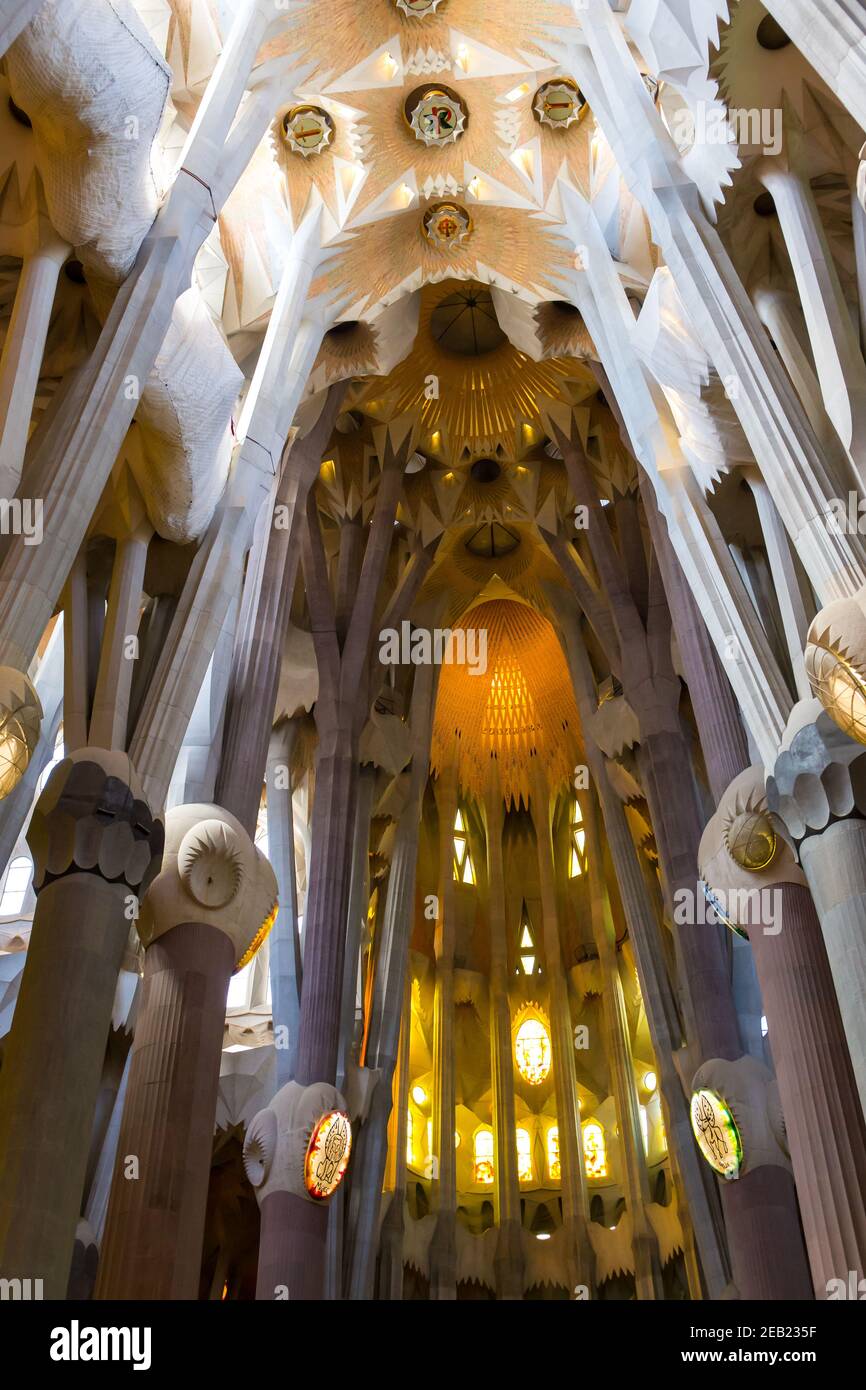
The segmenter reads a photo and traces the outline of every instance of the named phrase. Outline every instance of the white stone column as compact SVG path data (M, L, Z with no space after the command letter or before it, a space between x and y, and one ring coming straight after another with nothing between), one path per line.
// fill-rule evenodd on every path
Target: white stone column
M0 360L0 497L13 498L19 484L34 403L59 275L70 248L49 226L23 261L12 314Z
M807 177L796 167L786 167L780 159L762 159L758 172L764 186L772 196L799 293L826 410L842 442L856 462L861 483L866 482L866 368L857 333L843 295L829 242Z
M810 621L814 614L807 613L788 538L769 490L757 470L747 470L746 478L755 500L781 617L797 695L799 699L811 699L811 691L803 660L803 653Z
M859 0L763 0L764 7L773 16L838 98L866 131L866 11Z
M21 32L35 17L44 0L0 0L0 57L4 54Z
M836 446L838 442L836 434L825 408L820 385L816 373L801 308L794 294L762 283L753 290L752 297L756 311L776 347L819 441L828 446Z

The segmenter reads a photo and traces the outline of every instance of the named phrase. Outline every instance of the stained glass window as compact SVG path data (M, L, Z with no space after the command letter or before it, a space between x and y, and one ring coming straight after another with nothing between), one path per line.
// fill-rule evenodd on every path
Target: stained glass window
M533 1176L531 1146L531 1138L528 1130L519 1127L516 1131L517 1163L518 1167L518 1178L520 1182L530 1182Z
M530 1015L519 1025L515 1038L515 1058L520 1075L532 1085L540 1084L550 1072L551 1060L551 1046L549 1034L541 1019L536 1015Z
M608 1174L605 1138L602 1126L597 1121L590 1121L583 1126L583 1143L586 1174L588 1178L602 1178Z
M494 1159L494 1137L491 1129L479 1129L474 1136L474 1178L476 1183L487 1185L493 1185L495 1176Z
M570 853L569 877L574 878L582 875L586 870L587 864L585 847L586 843L586 833L583 823L583 815L578 799L574 798L572 805L572 811L570 821L571 844Z
M464 884L474 885L476 881L469 848L469 844L463 812L458 809L455 819L453 840L454 848L454 860L453 865L454 879Z
M557 1182L561 1181L561 1167L559 1134L557 1126L553 1126L548 1130L547 1138L548 1175L551 1181Z

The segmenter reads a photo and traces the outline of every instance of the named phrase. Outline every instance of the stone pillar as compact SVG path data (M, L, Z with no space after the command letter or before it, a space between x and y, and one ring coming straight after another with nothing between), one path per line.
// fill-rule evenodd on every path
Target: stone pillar
M797 850L818 914L862 1104L866 1106L866 941L863 925L866 911L866 752L835 725L816 699L795 705L775 767L767 782L767 803L781 817Z
M0 497L11 499L16 493L20 479L33 408L60 270L69 253L69 246L49 228L47 235L37 238L37 245L24 259L12 313L0 360Z
M438 910L434 938L435 972L433 1015L433 1091L432 1099L433 1182L436 1204L436 1224L430 1248L430 1299L456 1299L456 1158L454 1142L455 1116L455 1054L454 953L456 935L453 836L458 799L456 763L435 785L439 826Z
M866 16L859 0L765 0L764 8L772 15L835 94L856 119L861 128L866 129Z
M389 1172L386 1178L386 1189L391 1188L390 1199L381 1227L378 1295L390 1301L401 1301L403 1296L403 1248L407 1176L406 1158L409 1075L409 1054L411 1027L411 982L407 971L404 995L403 1018L401 1027L398 1062L393 1079L393 1106L388 1128L389 1144Z
M0 0L0 56L2 56L22 31L34 18L45 0Z
M507 948L505 886L502 838L504 823L504 805L496 760L491 757L489 782L485 799L485 826L487 855L488 917L490 941L490 1041L495 1151L496 1198L498 1233L495 1261L498 1299L522 1299L524 1262L522 1248L520 1194L517 1166L514 1070Z
M302 968L297 896L291 763L297 727L294 721L287 721L273 730L267 770L268 854L276 876L280 908L270 942L269 958L277 1079L280 1086L292 1079L299 1027Z
M597 817L595 799L585 818L592 925L601 972L603 1013L608 1056L624 1163L623 1183L627 1206L632 1222L636 1293L639 1300L665 1298L657 1238L647 1216L646 1207L651 1200L626 1006L617 960L615 931L609 898L602 871L602 845Z
M165 865L143 900L138 932L146 949L143 985L96 1291L102 1299L197 1299L228 982L233 970L242 968L264 939L276 915L276 883L272 870L237 820L220 807L194 804L167 812Z
M756 470L747 470L747 480L754 497L772 575L794 681L794 688L799 699L809 698L811 693L803 656L809 621L788 537L783 527L769 489Z
M566 1258L571 1289L581 1284L591 1291L595 1282L593 1273L594 1263L586 1227L587 1217L586 1178L580 1117L576 1086L573 1031L567 977L562 962L551 829L551 800L544 769L537 757L532 758L531 808L536 837L542 907L544 955L549 990L552 1058L559 1134L562 1180L561 1188L563 1223L566 1239Z
M22 983L0 1080L0 1159L4 1176L0 1197L0 1273L4 1277L40 1277L48 1299L65 1296L118 973L140 896L159 867L163 845L163 824L154 820L142 797L128 756L91 748L77 751L56 766L37 803L27 836L33 855L37 905Z
M821 443L828 448L839 446L834 428L826 412L819 382L816 375L801 309L794 293L761 283L753 292L753 301L757 313L777 349L812 427Z
M705 831L700 846L701 876L738 930L748 933L759 976L815 1293L819 1299L827 1296L829 1281L850 1269L866 1271L866 1130L820 924L804 878L767 807L763 768L749 768L732 783Z
M340 1184L351 1153L351 1126L343 1097L332 1085L319 1082L305 1087L292 1080L278 1092L267 1108L256 1115L248 1127L244 1147L244 1165L262 1211L256 1298L262 1300L321 1299L327 1220L305 1223L304 1214L324 1208L326 1216L328 1201ZM319 1163L311 1170L309 1157L320 1120L339 1112L338 1126L323 1154L327 1192L313 1192L311 1183Z
M866 477L866 367L860 347L859 335L847 307L835 267L834 259L807 176L777 157L761 161L758 171L761 181L772 196L798 288L826 410L842 442L857 463L861 483ZM788 147L801 142L797 131L788 134Z

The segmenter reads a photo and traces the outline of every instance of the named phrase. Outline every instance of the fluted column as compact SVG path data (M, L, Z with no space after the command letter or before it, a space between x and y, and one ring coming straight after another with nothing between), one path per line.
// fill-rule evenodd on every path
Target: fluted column
M866 129L866 15L859 0L764 0L764 6L775 19L857 121L861 128Z
M430 1249L430 1299L456 1299L456 1157L453 1137L455 1128L454 951L456 935L453 835L458 802L457 771L455 766L442 775L435 786L439 826L438 910L434 938L435 970L433 1015L433 1094L432 1098L433 1142L433 1187L436 1203L436 1225Z
M272 870L235 818L217 806L183 806L167 812L165 865L143 900L138 932L146 949L142 997L136 1028L96 1292L103 1299L192 1299L197 1298L228 983L232 973L258 946L275 914L276 884Z
M40 238L31 253L24 258L13 309L0 360L0 497L13 498L19 484L33 408L60 270L69 253L68 245L49 228L48 234Z
M816 1298L826 1298L829 1281L844 1271L866 1269L866 1131L828 958L814 904L802 874L768 814L762 768L749 768L732 783L701 839L700 858L702 875L735 922L748 934L758 971ZM750 868L749 846L769 847L759 857L773 856L762 871Z
M46 1298L65 1296L118 973L140 893L159 866L163 844L163 826L152 819L126 755L90 748L74 753L56 766L36 805L27 836L34 857L37 904L22 982L0 1079L0 1162L5 1177L0 1190L0 1276L43 1278Z
M573 1032L567 979L563 965L560 939L550 815L550 795L544 768L535 754L532 760L531 810L535 829L542 909L544 951L550 1000L552 1061L555 1089L562 1175L561 1195L570 1286L583 1285L591 1291L594 1287L593 1258L586 1228L587 1216L586 1176L576 1082Z
M792 713L788 733L767 784L767 805L783 819L798 851L819 919L862 1105L866 1106L866 944L863 923L866 910L866 796L862 790L866 759L863 748L845 735L816 700L800 703Z
M523 1294L523 1265L520 1198L517 1158L511 1011L509 1006L505 887L502 838L504 823L504 805L496 760L491 757L485 801L485 823L487 858L487 894L490 947L490 1045L495 1151L496 1203L499 1232L495 1259L498 1297L502 1299L521 1299Z

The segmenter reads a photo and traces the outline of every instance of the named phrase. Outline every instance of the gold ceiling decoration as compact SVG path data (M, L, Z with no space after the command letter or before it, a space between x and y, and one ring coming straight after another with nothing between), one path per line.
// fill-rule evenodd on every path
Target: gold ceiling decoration
M423 18L434 13L443 0L396 0L397 8L411 18Z
M429 243L441 250L452 251L466 240L472 230L472 220L465 208L456 203L445 202L431 205L422 217L422 231Z
M433 316L441 305L467 293L467 284L427 285L421 295L418 333L412 354L383 379L373 380L354 403L374 418L388 418L405 413L417 413L420 423L419 449L451 464L484 453L522 459L542 438L540 403L550 397L571 403L584 394L593 376L586 366L572 359L535 362L504 338L496 323L489 324L498 345L485 351L486 338L478 355L448 349L434 334ZM490 295L486 287L469 282L470 292ZM464 318L480 321L476 308Z
M299 105L290 109L282 119L282 137L292 151L301 155L305 158L319 153L330 144L334 133L334 123L331 117L323 108L312 105Z
M486 671L471 675L469 666L443 665L440 677L430 763L435 774L457 761L461 787L478 798L483 798L491 757L496 760L500 788L507 804L529 803L532 782L531 757L541 758L552 788L571 781L580 746L579 720L565 659L551 623L528 605L509 599L493 599L471 608L457 626L478 633L475 650L486 632Z
M417 89L407 98L405 110L408 123L416 138L428 147L440 147L456 142L465 130L469 112L460 97L449 88L440 85Z
M344 380L348 377L367 374L375 370L377 362L377 333L375 327L362 322L353 321L337 324L324 335L314 368L314 372L324 366L327 381Z
M557 130L565 130L578 121L587 108L585 99L573 79L564 77L548 81L538 88L533 103L533 111L540 122Z

